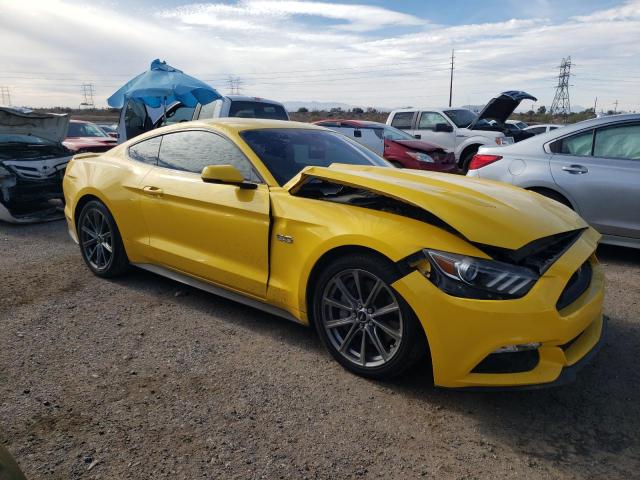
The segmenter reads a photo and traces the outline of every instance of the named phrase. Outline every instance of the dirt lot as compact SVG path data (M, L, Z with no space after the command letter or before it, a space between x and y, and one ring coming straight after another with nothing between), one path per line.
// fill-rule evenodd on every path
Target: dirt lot
M424 366L391 383L370 382L345 372L325 353L311 330L138 270L118 281L103 281L89 274L62 222L36 226L0 226L0 439L15 456L30 479L293 478L639 478L640 463L640 251L606 247L599 251L609 279L606 311L612 318L607 342L593 364L583 369L576 383L559 389L511 393L468 393L433 389L427 382Z

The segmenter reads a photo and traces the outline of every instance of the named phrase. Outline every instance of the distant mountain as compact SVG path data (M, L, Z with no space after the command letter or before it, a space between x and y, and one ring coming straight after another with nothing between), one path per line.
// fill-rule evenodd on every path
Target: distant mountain
M295 112L302 107L306 108L310 111L328 111L334 108L341 108L344 112L355 108L361 108L366 111L369 106L353 105L337 102L302 101L285 101L284 104L286 109L291 112ZM392 110L389 108L372 106L378 111L384 112Z
M317 110L318 111L327 111L333 108L340 108L343 110L350 110L353 106L345 103L333 102L304 101L303 101L287 101L283 102L285 106L288 111L296 111L300 108L304 107L311 111Z

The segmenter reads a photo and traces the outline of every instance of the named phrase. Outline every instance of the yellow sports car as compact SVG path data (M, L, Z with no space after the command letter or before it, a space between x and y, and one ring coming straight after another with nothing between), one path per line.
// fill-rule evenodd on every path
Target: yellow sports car
M313 324L332 356L347 369L372 379L396 376L417 360L430 358L435 384L446 387L519 387L564 382L598 349L603 325L603 274L594 255L600 235L569 208L535 193L489 181L431 172L396 169L366 148L331 130L302 123L249 119L225 119L212 121L183 123L149 132L103 154L77 154L68 166L64 180L65 210L70 235L79 243L82 257L93 273L104 278L122 274L130 264L308 325Z

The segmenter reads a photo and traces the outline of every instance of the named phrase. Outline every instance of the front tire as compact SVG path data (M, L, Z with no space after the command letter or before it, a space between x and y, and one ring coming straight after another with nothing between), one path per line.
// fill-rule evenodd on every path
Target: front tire
M402 297L390 286L397 277L395 266L391 262L373 255L357 254L335 260L319 275L313 298L313 319L320 338L333 357L345 368L364 377L381 380L388 379L399 375L414 364L425 353L427 345L425 335L413 311Z
M99 277L110 278L121 275L128 269L129 263L119 231L113 217L105 205L99 201L93 200L84 205L78 218L77 231L82 257L86 264L93 273Z

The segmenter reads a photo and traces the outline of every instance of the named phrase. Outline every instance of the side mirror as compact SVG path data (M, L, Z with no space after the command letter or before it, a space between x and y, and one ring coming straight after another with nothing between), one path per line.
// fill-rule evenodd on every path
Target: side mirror
M236 186L243 189L254 189L258 187L255 183L245 182L244 177L238 169L231 165L210 165L203 168L201 175L202 180L206 183L214 183L235 185Z
M419 139L421 139L421 134L416 134L415 133L414 138Z
M437 123L435 126L435 132L440 132L449 133L453 132L453 128L451 125L444 123Z
M362 137L362 133L361 130L354 130L354 137L358 138Z

